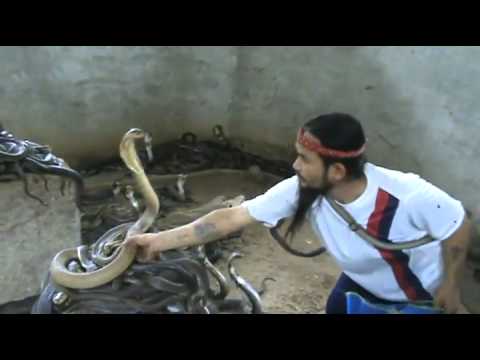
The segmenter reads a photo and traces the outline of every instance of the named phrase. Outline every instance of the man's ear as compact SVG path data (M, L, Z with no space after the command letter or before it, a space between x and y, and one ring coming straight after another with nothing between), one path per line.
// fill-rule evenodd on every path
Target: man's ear
M347 171L345 167L342 163L336 162L332 164L331 164L328 171L329 173L329 180L335 183L342 181L346 177L347 173Z

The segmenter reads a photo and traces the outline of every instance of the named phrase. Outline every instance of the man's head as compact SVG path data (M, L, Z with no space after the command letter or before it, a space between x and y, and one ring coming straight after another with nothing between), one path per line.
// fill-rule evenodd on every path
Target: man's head
M295 145L298 155L293 167L299 178L302 187L317 190L320 194L324 195L336 185L342 182L358 179L362 176L364 164L366 160L363 154L366 140L362 127L358 120L348 114L334 113L332 114L322 115L308 122L299 130Z
M308 209L319 196L327 195L335 186L361 178L364 174L363 170L366 160L364 153L366 141L365 135L360 122L350 115L338 113L333 113L320 116L307 122L298 132L296 144L295 144L298 155L293 167L299 178L300 188L297 208L287 233L293 235L303 221Z

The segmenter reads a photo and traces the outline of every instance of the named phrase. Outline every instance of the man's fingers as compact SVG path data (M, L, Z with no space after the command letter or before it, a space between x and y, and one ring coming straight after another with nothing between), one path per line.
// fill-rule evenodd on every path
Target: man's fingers
M125 242L125 246L130 247L138 247L136 257L138 261L143 263L152 261L156 260L156 252L152 243L153 238L152 234L140 234L142 235L137 235L129 237Z
M127 239L125 243L125 245L130 246L135 245L144 246L148 244L151 240L149 235L148 237L148 234L144 234L142 235L138 235L132 236Z
M135 247L137 244L137 238L135 237L131 237L127 239L124 244L127 247Z

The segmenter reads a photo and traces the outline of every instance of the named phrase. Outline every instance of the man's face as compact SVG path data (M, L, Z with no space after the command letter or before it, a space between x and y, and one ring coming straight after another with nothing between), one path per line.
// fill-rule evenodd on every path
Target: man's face
M328 179L327 172L323 161L318 154L307 149L297 142L295 145L297 153L297 158L293 164L293 168L298 176L301 187L306 188L317 189L320 193L324 195L332 188L333 184Z

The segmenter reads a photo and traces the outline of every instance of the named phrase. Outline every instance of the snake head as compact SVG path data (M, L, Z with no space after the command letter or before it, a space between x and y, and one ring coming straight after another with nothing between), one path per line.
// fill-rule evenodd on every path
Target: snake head
M144 139L146 135L146 133L144 130L137 128L132 128L126 132L124 136L124 139L128 137L129 138L140 139Z
M227 266L230 276L234 282L238 285L238 280L239 276L236 271L233 265L233 260L237 258L241 258L244 256L237 252L233 252L229 257L227 261Z
M234 251L229 257L227 261L227 265L229 274L231 279L235 284L247 297L251 303L252 313L263 313L262 306L262 302L260 296L255 288L237 273L233 265L233 260L237 258L241 258L244 256Z
M129 170L136 174L144 172L140 159L138 157L135 146L135 140L141 139L145 139L146 132L141 129L137 128L132 128L124 134L119 147L120 152L120 156Z
M145 146L147 155L147 159L149 163L153 162L154 158L152 148L152 137L150 133L149 132L145 132L144 139Z
M223 127L221 125L217 125L213 127L212 132L214 136L215 137L220 140L224 140L225 135L224 137Z
M121 193L122 185L119 181L114 181L112 185L112 192L114 196L118 196Z
M177 177L177 183L179 187L184 185L188 177L188 174L179 174Z
M124 134L124 139L128 138L133 139L141 139L144 141L146 148L151 150L152 144L152 135L147 131L143 130L139 128L132 128Z
M150 133L146 131L144 133L144 141L146 145L147 146L151 146L152 142L152 137Z
M132 197L134 194L134 189L132 185L127 184L125 187L125 196L128 198Z

